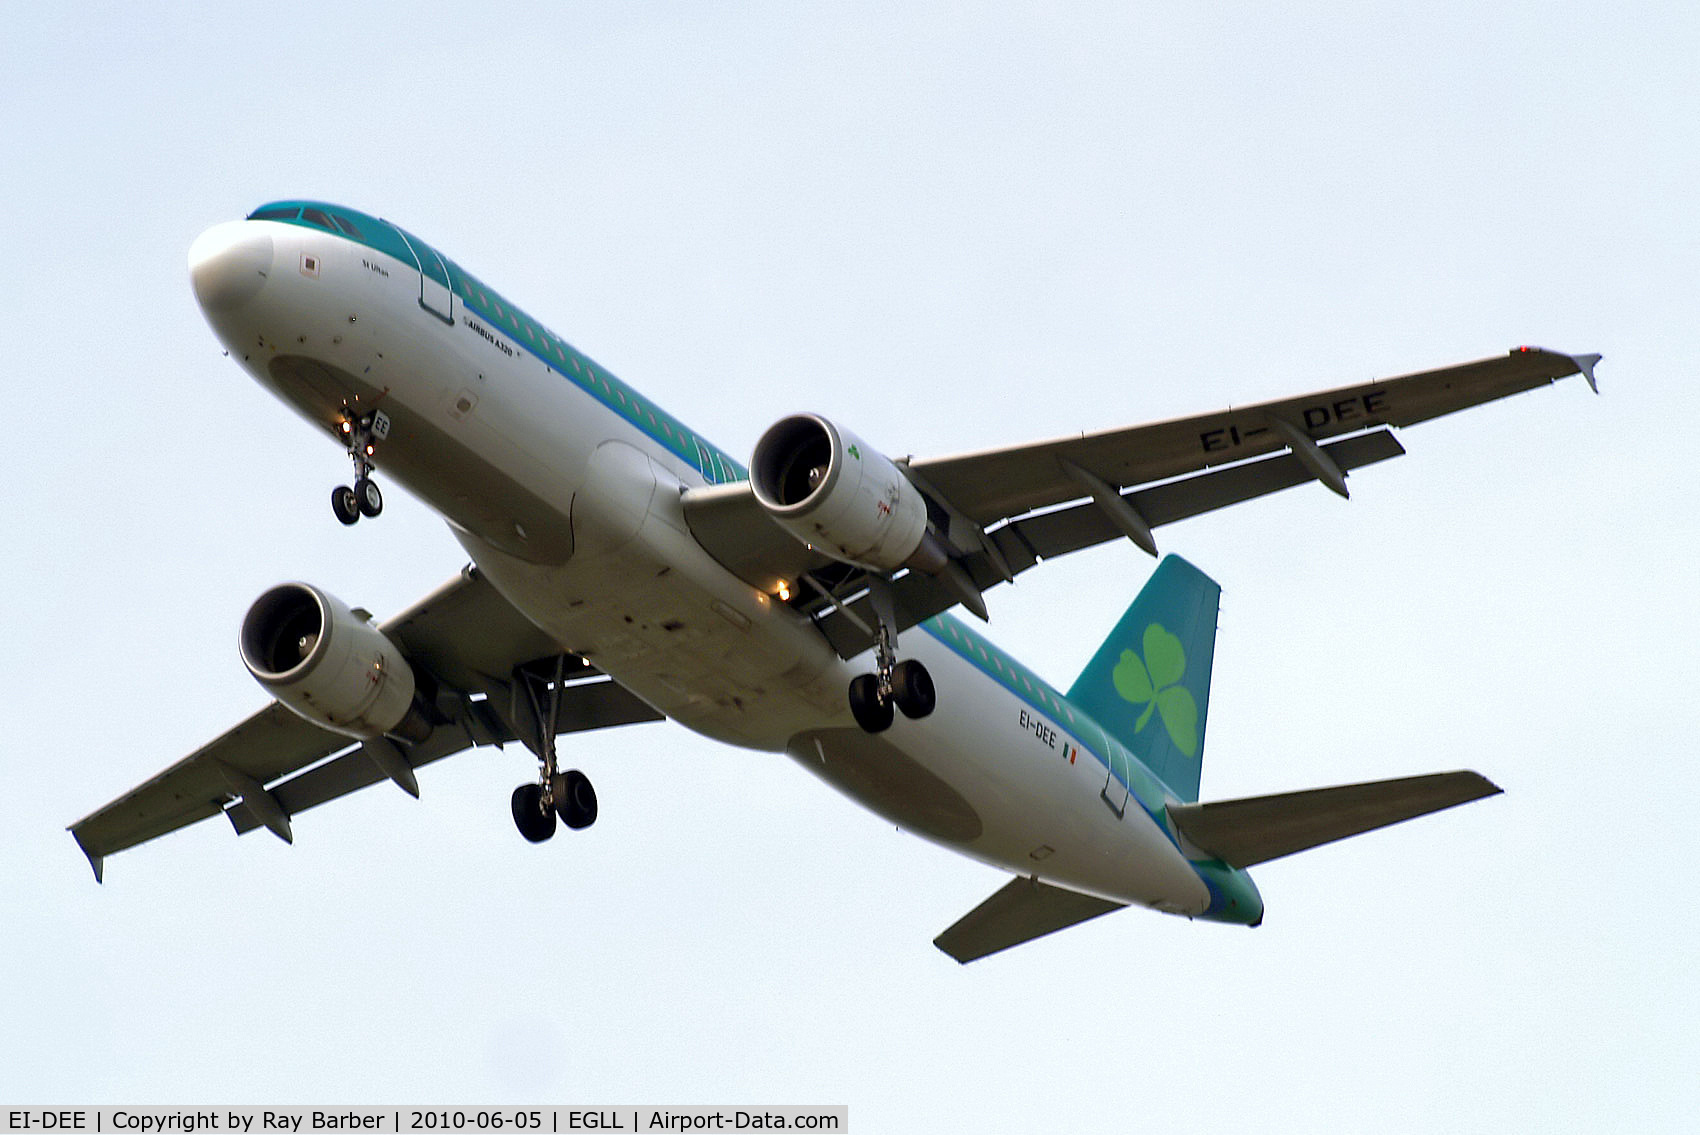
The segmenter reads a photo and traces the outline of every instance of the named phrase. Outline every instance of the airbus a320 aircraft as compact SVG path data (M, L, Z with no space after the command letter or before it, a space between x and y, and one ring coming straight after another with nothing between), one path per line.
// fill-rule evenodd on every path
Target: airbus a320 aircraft
M225 734L70 828L100 879L104 857L221 812L240 834L262 827L288 842L300 812L385 779L417 796L417 769L470 747L520 741L539 758L539 777L513 791L512 818L528 841L595 822L598 798L583 772L558 767L557 735L666 718L731 745L780 752L892 823L1012 873L1015 878L934 940L964 963L1131 904L1194 918L1258 925L1264 907L1246 867L1500 791L1480 774L1463 771L1221 802L1198 803L1219 588L1185 560L1166 557L1067 693L1050 686L950 612L958 606L985 620L984 592L1045 560L1123 536L1154 557L1156 527L1313 480L1345 497L1347 473L1405 452L1390 430L1582 373L1591 386L1597 359L1520 346L1502 357L1199 416L955 456L890 458L839 423L808 413L782 418L763 434L746 469L435 249L384 219L325 203L281 200L203 233L188 255L193 289L219 340L249 374L348 452L354 478L331 494L336 518L349 525L382 512L378 470L441 513L473 563L416 605L383 622L307 583L282 583L257 598L239 629L242 661L275 701Z

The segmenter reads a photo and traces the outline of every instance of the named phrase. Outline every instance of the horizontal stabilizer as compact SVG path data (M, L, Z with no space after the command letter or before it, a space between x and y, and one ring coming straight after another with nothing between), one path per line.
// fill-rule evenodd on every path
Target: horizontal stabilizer
M1197 848L1234 867L1243 868L1502 792L1482 775L1468 770L1200 804L1171 804L1167 809L1176 829Z
M936 947L957 961L964 964L1121 908L1121 904L1042 883L1031 877L1017 877L933 940Z

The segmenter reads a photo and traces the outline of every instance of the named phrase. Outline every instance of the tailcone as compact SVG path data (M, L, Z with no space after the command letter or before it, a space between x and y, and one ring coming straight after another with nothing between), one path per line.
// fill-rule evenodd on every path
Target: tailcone
M1221 864L1207 864L1194 862L1192 866L1209 891L1211 904L1196 918L1255 927L1261 925L1264 915L1264 904L1257 886L1247 872Z

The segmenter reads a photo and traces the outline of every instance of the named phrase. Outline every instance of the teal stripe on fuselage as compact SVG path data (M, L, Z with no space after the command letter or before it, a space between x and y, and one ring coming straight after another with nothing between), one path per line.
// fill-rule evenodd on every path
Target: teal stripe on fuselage
M423 260L430 254L439 257L449 273L447 284L461 304L548 368L564 377L702 475L711 485L748 479L745 467L600 366L432 247L390 222L341 206L316 201L290 200L268 203L254 212L313 209L350 222L358 235L339 229L328 229L299 215L264 218L329 234L388 255L406 266L415 266L415 249ZM444 283L436 272L418 268Z

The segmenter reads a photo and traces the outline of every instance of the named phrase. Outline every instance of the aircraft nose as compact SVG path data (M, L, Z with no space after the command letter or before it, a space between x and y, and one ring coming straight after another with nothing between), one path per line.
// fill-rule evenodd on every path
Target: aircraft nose
M252 299L262 288L272 267L273 247L271 235L245 220L218 224L200 235L191 246L188 261L192 284L200 305L207 313L229 311Z

